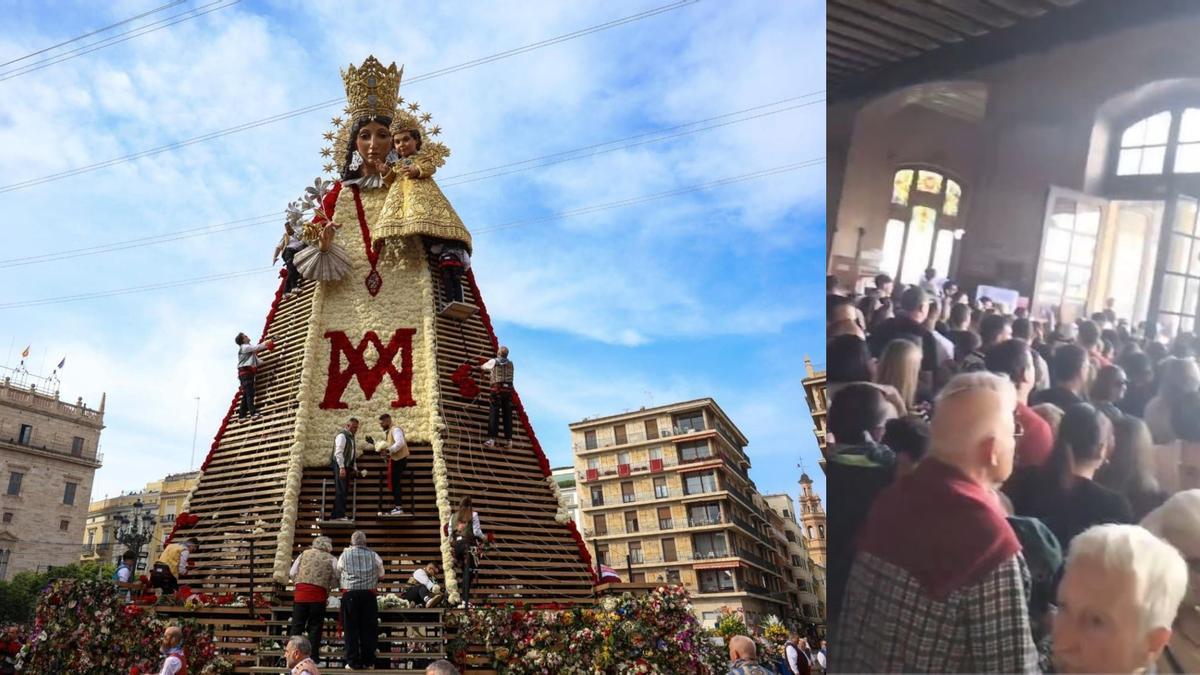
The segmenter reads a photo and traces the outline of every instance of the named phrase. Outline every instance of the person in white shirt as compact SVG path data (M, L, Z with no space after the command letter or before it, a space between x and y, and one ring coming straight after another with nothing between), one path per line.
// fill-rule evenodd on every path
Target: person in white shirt
M238 419L242 420L249 414L255 421L261 417L255 405L255 382L257 370L261 364L261 360L257 354L262 351L273 349L275 345L273 341L269 339L256 345L252 344L250 339L245 333L240 333L235 337L235 342L238 346L238 374L241 391L241 399L239 408Z
M335 437L333 454L331 460L331 469L334 475L335 485L335 500L330 520L351 520L346 515L346 504L349 482L356 472L355 463L356 457L355 436L360 422L352 416L345 426Z
M820 648L816 653L815 657L817 665L821 674L827 673L827 642L824 640L820 640Z
M416 569L411 576L403 596L407 600L416 604L422 604L426 607L433 607L440 603L444 596L436 580L438 569L437 563L428 562L424 567Z
M805 641L796 632L792 632L784 646L785 660L790 673L794 675L799 675L803 672L811 672L811 663L807 655L807 646ZM801 668L802 661L805 667L803 671Z
M183 641L182 629L177 626L170 626L165 630L161 643L161 650L165 657L158 675L186 675L187 669L182 645Z
M384 572L384 565L381 557L366 546L367 538L363 531L355 531L351 537L351 546L343 551L337 564L341 577L342 598L341 603L345 641L345 663L352 669L374 668L378 633L378 608L376 596L376 589Z
M491 393L489 417L488 440L484 443L488 447L494 447L499 428L500 417L503 416L504 432L508 447L512 447L512 400L514 371L512 362L508 358L508 347L500 346L496 357L483 363L479 368L490 374L490 389Z
M405 515L401 505L402 500L401 489L403 478L407 472L408 459L410 452L402 427L393 424L390 414L384 414L379 417L380 428L387 434L383 440L376 442L369 435L366 440L378 452L387 459L387 469L385 473L388 490L392 496L393 507L388 515Z

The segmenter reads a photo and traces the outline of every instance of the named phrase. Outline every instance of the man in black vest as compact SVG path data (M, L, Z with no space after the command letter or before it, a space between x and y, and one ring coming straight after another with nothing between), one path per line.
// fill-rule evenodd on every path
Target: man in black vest
M331 520L350 520L345 513L349 482L355 472L355 435L358 429L359 421L355 418L350 418L344 429L339 431L335 438L331 462L331 466L334 476L336 492Z
M490 388L491 392L489 422L488 439L484 444L488 447L494 447L499 428L500 415L503 415L504 432L508 447L512 447L512 403L513 381L513 364L507 357L509 352L507 347L500 345L497 357L485 362L479 367L490 374Z

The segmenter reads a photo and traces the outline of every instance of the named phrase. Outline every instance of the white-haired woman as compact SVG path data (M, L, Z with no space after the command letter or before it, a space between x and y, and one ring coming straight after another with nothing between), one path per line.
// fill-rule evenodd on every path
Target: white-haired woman
M1175 548L1139 526L1109 524L1091 527L1072 540L1058 592L1053 629L1053 660L1057 672L1082 673L1151 673L1172 637L1172 626L1188 585L1188 566Z
M1200 488L1177 493L1147 516L1141 525L1176 548L1186 560L1188 571L1188 591L1172 626L1173 632L1169 643L1158 663L1158 672L1200 672Z
M324 619L329 593L339 582L340 576L337 569L337 561L332 554L332 540L325 536L319 536L314 539L311 547L300 554L291 565L290 576L295 584L293 611L288 635L307 635L312 651L313 662L319 661L320 644Z

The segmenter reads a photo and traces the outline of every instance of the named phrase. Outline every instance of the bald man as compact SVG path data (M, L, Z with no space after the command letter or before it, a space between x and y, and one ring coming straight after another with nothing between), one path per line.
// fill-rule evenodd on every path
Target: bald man
M756 646L752 639L746 636L737 635L731 638L729 642L729 650L731 665L728 675L770 675L770 672L758 664Z
M831 672L1037 672L1039 658L1032 637L1025 590L1030 578L1019 544L993 492L1012 473L1017 394L1010 380L991 373L977 372L953 377L939 396L931 428L930 450L915 470L886 489L875 502L863 530L843 600Z
M159 675L186 675L187 667L183 650L183 634L181 628L177 626L170 626L166 630L161 641L161 649L165 657Z

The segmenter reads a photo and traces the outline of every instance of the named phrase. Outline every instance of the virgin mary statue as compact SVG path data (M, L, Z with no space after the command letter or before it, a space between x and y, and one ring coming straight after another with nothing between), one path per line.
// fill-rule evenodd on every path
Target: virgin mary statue
M330 441L350 416L373 419L386 412L403 428L410 443L432 443L438 424L433 302L434 289L426 249L436 239L470 243L470 234L430 177L450 151L431 140L424 127L429 115L416 116L417 104L405 105L398 92L403 71L394 64L386 67L373 57L342 72L347 96L346 117L333 120L338 129L325 135L332 142L340 177L325 196L314 220L305 227L305 238L311 245L295 257L302 275L318 281L306 345L300 398L305 467L329 464ZM395 137L405 136L403 152L398 152Z

